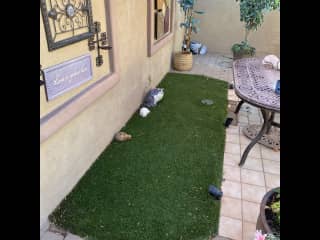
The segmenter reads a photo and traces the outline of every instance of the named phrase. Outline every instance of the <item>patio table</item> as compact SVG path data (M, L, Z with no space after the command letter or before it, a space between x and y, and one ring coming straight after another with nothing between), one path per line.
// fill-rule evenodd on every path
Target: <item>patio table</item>
M238 114L241 107L244 102L254 106L260 109L263 117L264 121L260 130L256 131L250 143L246 148L241 158L239 165L241 167L245 162L250 151L257 142L263 138L268 140L266 141L272 141L267 136L270 132L272 126L280 127L279 123L274 122L274 117L275 113L280 113L280 95L276 94L274 89L276 81L280 79L280 71L276 70L271 67L262 64L262 58L245 58L233 61L233 76L235 93L241 100L236 107L235 114ZM249 126L244 129L254 132L254 127Z

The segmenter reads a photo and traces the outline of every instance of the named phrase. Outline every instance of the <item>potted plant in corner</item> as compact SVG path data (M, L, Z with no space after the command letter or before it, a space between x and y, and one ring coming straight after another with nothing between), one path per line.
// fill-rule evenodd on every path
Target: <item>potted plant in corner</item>
M192 53L190 49L191 40L191 36L192 32L197 33L199 32L199 27L198 25L200 21L199 20L194 18L194 14L201 14L205 13L202 11L198 11L194 10L194 5L196 1L197 0L178 0L178 2L183 10L184 12L184 20L180 25L180 27L184 27L184 34L182 47L182 51L177 53L175 53L173 61L174 63L174 69L176 70L183 71L187 71L192 69L193 58L192 57Z
M280 239L280 187L271 190L265 194L260 205L260 213L257 222L257 227L256 225L257 230L259 230L267 236L271 235L270 236L270 239Z
M273 10L280 9L280 0L236 0L236 2L240 1L240 21L245 23L245 36L244 41L241 41L241 43L237 43L232 46L231 50L233 53L233 58L236 59L247 57L251 57L255 55L255 48L248 43L248 36L250 32L255 31L262 25L264 18L265 13L269 12Z

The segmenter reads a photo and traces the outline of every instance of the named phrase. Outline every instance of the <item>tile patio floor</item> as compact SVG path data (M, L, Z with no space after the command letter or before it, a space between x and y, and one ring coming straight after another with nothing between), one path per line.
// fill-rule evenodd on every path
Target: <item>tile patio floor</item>
M226 138L224 158L222 190L224 194L221 201L221 205L219 229L219 235L228 238L235 240L253 240L257 219L259 212L259 205L263 196L269 189L280 186L280 151L276 152L260 144L256 144L249 154L244 166L241 169L238 165L242 153L250 141L242 134L242 128L248 124L257 124L262 123L262 117L258 109L247 104L243 104L238 116L238 125L234 126L230 125L226 131ZM232 60L231 56L214 53L209 53L203 56L194 56L194 65L191 71L182 73L204 75L223 80L232 83ZM83 240L79 237L62 231L57 231L54 227L50 227L46 232L42 234L41 240ZM239 101L233 90L228 90L228 100ZM280 123L280 115L276 114L275 120Z

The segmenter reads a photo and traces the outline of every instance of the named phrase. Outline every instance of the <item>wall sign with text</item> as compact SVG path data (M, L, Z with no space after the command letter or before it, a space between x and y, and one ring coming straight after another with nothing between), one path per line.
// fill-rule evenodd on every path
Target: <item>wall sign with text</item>
M43 76L44 80L47 99L49 101L61 95L66 92L71 90L92 79L93 73L92 75L91 57L90 53L76 58L51 67L43 69Z

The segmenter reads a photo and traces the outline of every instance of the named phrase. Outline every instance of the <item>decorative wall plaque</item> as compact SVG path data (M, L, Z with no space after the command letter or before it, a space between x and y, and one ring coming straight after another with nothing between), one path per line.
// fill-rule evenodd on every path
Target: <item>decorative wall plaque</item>
M40 0L40 4L49 51L86 39L93 35L93 25L91 4L91 0Z
M55 98L68 91L73 89L86 82L92 79L92 74L91 57L90 53L82 56L62 63L42 70L43 72L43 77L45 82L45 86L47 98L48 102L49 101Z

